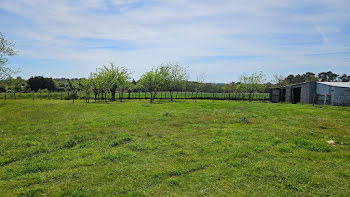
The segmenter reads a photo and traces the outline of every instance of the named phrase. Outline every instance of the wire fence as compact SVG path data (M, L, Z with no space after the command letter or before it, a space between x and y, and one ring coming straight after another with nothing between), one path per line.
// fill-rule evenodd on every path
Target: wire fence
M88 100L95 100L95 95L91 92L89 96L84 92L78 91L75 95L68 91L63 92L52 92L47 91L43 92L16 92L6 93L4 92L0 93L0 99L4 100L11 99L34 99L32 100L40 99L44 99L48 100L52 99L65 100L72 100L74 96L75 100L79 99ZM173 92L173 99L180 99L217 100L249 100L249 93L224 93L190 92ZM115 95L115 100L126 99L151 99L151 92L145 92L139 91L137 92L127 92L121 93L117 92ZM269 93L255 93L251 95L253 100L269 100ZM170 92L157 92L155 99L171 99L171 95ZM104 93L96 96L96 100L112 100L112 93Z

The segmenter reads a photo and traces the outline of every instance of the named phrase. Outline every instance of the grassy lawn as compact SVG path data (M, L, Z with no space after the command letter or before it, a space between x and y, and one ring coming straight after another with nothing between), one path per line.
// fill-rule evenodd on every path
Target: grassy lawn
M93 103L87 104L79 101L73 105L70 101L21 99L15 100L0 101L0 194L6 196L18 195L29 196L43 195L54 196L112 196L116 195L139 196L158 196L162 195L201 196L211 195L228 196L287 196L293 195L304 196L319 195L330 196L350 196L350 108L343 107L282 104L275 104L259 102L219 101L209 101L201 100L197 102L184 100L173 102L165 101L152 104L145 100L108 103ZM333 146L327 144L326 140L334 140L337 145Z

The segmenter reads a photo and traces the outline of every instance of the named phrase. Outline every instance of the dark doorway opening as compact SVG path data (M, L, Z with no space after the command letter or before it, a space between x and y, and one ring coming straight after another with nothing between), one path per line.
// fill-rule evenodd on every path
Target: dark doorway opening
M301 94L301 87L297 88L293 88L293 104L295 104L299 102L300 102L301 98L300 100Z
M281 96L280 100L281 102L285 102L286 94L286 89L281 89Z

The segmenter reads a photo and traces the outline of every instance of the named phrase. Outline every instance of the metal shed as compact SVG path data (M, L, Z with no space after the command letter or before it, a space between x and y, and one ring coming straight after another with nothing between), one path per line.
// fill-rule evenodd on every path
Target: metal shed
M286 102L297 103L299 102L313 104L311 103L322 104L334 105L345 106L350 106L350 82L306 82L302 83L294 84L282 87L274 88L270 89L270 101L275 103L280 102Z

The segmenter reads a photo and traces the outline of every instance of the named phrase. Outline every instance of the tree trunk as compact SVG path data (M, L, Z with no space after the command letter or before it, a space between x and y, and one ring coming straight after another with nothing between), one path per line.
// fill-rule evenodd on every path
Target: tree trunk
M61 92L61 101L63 97L62 94L62 90Z
M111 99L112 101L116 101L115 95L116 93L116 89L111 89L111 92L112 96L111 94L112 98Z
M150 103L153 103L153 92L149 93L151 94L150 101Z
M171 101L173 101L173 91L171 89L170 92Z
M34 91L32 91L32 98L34 101Z
M128 100L132 99L131 98L131 90L129 88L128 93Z
M122 102L123 96L123 90L121 90L119 94L120 96L120 102Z
M14 98L16 101L16 93L14 91Z

